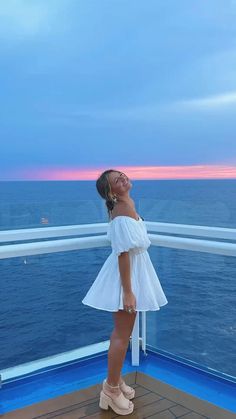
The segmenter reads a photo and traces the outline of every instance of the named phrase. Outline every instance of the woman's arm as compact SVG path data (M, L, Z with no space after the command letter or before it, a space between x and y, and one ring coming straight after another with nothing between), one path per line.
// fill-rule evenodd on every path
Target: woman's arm
M130 263L129 252L122 252L118 259L120 273L122 285L124 292L132 292L131 284L130 271Z
M129 252L122 252L118 259L121 281L123 289L123 300L124 310L128 310L128 308L133 308L131 309L136 310L136 298L132 291L131 281L130 274L130 263Z
M136 298L132 291L131 280L130 263L130 259L129 252L122 252L118 257L118 261L121 280L122 285L123 289L123 302L125 311L130 306L136 309ZM118 215L123 215L131 217L137 219L137 215L135 209L130 207L131 206L127 204L122 203L117 205L113 215L114 217Z

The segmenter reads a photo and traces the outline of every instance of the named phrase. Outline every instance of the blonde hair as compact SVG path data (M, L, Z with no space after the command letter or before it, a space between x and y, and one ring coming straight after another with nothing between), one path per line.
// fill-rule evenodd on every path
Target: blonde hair
M110 184L109 180L108 175L113 172L120 172L114 169L108 169L102 173L96 181L96 187L99 194L106 202L105 202L108 212L108 216L110 220L111 216L111 213L114 207L116 200L112 195L111 185Z

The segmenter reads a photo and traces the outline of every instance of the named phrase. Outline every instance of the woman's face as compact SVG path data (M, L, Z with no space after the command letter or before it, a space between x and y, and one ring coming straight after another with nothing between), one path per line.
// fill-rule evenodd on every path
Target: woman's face
M111 188L112 193L114 194L121 195L125 192L129 191L132 185L129 179L123 172L115 171L110 173L109 173L108 177Z

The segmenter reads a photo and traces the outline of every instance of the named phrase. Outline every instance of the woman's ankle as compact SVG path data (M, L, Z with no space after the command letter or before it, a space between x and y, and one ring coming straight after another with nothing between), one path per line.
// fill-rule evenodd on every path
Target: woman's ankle
M118 382L110 380L108 377L105 379L106 384L107 384L112 387L114 388L118 388L119 384L119 380Z
M110 392L119 394L120 392L119 384L117 384L111 381L110 383L108 379L105 379L105 388Z

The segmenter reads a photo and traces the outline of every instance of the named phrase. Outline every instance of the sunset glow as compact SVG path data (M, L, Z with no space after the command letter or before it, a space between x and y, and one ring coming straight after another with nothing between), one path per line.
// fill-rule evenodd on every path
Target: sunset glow
M236 27L235 23L236 1L159 1L144 2L51 0L30 1L24 0L10 0L0 2L1 38L1 116L0 181L57 181L96 180L103 171L112 168L123 171L133 180L224 179L236 179L236 94L235 49Z
M192 179L236 179L236 165L232 166L226 165L190 165L188 166L117 166L82 169L60 167L62 168L52 168L40 169L22 170L8 173L3 180L42 180L49 181L58 180L62 181L85 180L96 180L102 172L108 169L115 169L126 173L132 180L143 180Z

